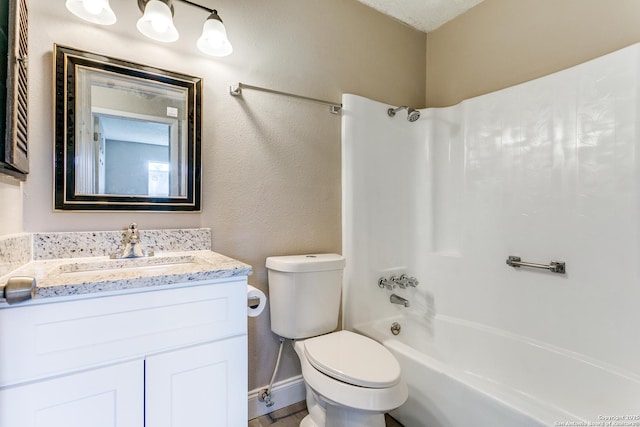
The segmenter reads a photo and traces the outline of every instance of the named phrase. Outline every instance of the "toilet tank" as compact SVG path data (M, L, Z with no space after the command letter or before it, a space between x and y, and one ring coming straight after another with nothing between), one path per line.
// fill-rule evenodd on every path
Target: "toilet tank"
M269 257L265 260L268 271L269 299L272 331L282 337L293 339L300 339L328 333L336 329L338 321L342 282L342 275L346 260L341 255L333 254L312 254L308 255L282 256Z

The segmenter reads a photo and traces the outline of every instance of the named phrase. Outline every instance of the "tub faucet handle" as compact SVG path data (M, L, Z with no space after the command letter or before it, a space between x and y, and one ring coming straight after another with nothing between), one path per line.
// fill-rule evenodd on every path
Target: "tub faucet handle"
M391 290L395 289L396 285L396 283L392 280L382 277L378 279L378 284L380 288L385 288L389 290Z
M399 277L392 277L391 280L398 284L398 285L401 289L405 289L410 285L410 281L408 277L404 274L403 274Z
M399 280L406 284L407 285L413 287L417 287L419 283L419 281L414 277L407 276L406 274L402 274Z

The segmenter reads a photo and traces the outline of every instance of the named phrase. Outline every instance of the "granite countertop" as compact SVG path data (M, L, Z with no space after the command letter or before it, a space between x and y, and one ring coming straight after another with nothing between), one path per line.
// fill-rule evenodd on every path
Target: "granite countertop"
M9 277L22 276L35 277L37 284L35 299L73 295L90 294L107 291L114 291L233 277L246 276L252 273L251 266L209 250L193 250L178 252L164 252L148 258L112 259L106 256L32 261L0 278L0 286L4 285Z

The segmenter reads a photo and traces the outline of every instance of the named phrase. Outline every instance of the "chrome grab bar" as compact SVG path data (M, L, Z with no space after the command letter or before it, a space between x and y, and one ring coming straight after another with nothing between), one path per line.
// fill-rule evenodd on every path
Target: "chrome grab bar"
M516 256L508 256L508 259L506 260L506 264L515 268L522 267L520 266L533 268L546 269L553 273L564 274L566 273L566 267L565 262L552 261L548 264L533 263L521 261L521 258Z

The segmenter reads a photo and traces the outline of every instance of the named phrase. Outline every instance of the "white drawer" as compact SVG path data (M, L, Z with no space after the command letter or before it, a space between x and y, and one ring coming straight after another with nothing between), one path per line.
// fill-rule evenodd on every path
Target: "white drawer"
M0 310L0 387L104 363L111 363L115 360L141 356L160 351L229 336L247 334L246 297L246 276L227 282L129 294L19 307L11 307Z

